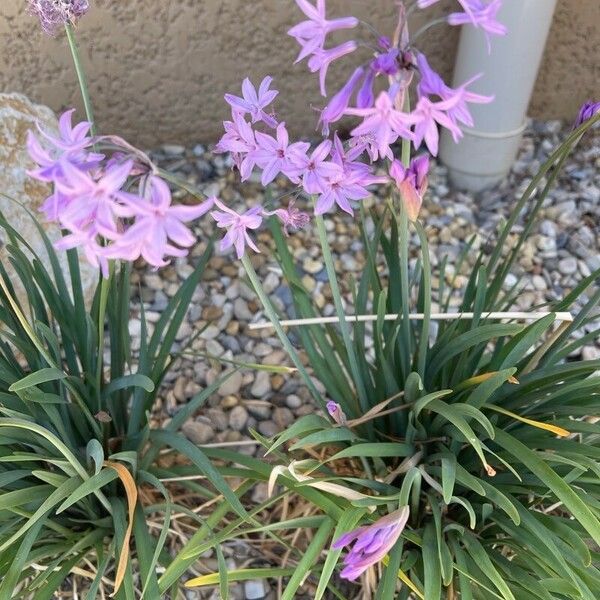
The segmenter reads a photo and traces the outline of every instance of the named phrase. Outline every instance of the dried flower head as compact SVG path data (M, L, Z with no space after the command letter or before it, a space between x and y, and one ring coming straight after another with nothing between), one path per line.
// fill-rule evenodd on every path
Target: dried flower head
M89 10L89 4L88 0L28 0L30 13L38 17L43 30L50 35L55 35L60 28L66 24L75 22Z

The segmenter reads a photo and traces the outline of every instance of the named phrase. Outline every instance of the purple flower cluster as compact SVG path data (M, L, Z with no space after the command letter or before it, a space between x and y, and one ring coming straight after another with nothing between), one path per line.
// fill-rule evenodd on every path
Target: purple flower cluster
M394 45L386 36L379 36L376 42L377 50L368 63L356 69L347 82L322 111L320 121L324 135L329 133L330 125L347 115L363 117L363 123L352 130L351 135L360 137L367 136L373 139L373 156L392 159L391 145L400 138L411 140L416 150L424 143L432 155L437 155L439 139L438 126L448 128L456 141L463 135L459 125L473 126L473 122L467 104L491 102L493 98L473 93L467 89L479 76L474 77L456 89L447 86L442 79L429 65L424 55L412 49L403 4L400 10L401 33ZM465 12L449 15L448 22L456 24L470 22L485 29L486 33L505 34L505 29L495 21L495 15L502 0L494 0L488 5L479 0L460 0ZM420 79L417 88L417 104L412 112L405 112L405 101L409 87L416 73ZM376 85L379 78L386 81L386 88L376 94ZM418 6L425 8L435 3L435 0L422 0ZM354 95L354 106L350 106Z
M281 174L297 187L297 195L314 197L314 214L321 215L337 207L352 215L356 203L370 196L369 186L395 181L410 220L416 220L427 188L428 159L423 155L405 167L395 159L393 145L400 140L410 141L416 150L424 144L434 157L438 152L440 126L448 129L456 142L463 136L461 126L474 126L468 104L492 102L493 98L472 92L469 88L480 76L475 76L457 88L450 88L430 66L425 56L411 46L404 4L399 2L399 24L394 40L378 33L375 41L349 40L330 48L326 47L328 35L334 31L355 29L360 23L355 17L327 19L325 0L295 0L307 19L287 31L301 46L295 63L307 59L309 70L319 74L319 87L323 96L327 96L326 78L331 63L364 47L373 48L373 54L366 62L355 68L347 81L320 112L319 124L324 138L313 147L305 141L291 141L286 125L268 108L279 93L271 89L272 77L264 77L257 90L247 78L242 85L242 97L226 93L225 99L231 108L231 120L224 122L225 133L216 147L216 152L230 152L243 181L250 178L255 170L259 170L261 183L266 186ZM269 211L255 207L241 216L220 204L221 211L212 212L218 226L228 230L220 248L235 247L238 257L242 257L246 245L257 250L247 231L257 229L264 215L276 215L286 228L305 226L310 218L291 202L288 208L276 208ZM459 0L464 12L453 13L447 18L450 24L470 23L490 34L503 35L507 30L495 19L502 0ZM336 131L330 138L331 125L346 117L358 117L362 121L351 128L350 137L344 143ZM407 109L408 89L417 76L417 102L412 112ZM375 175L375 162L388 159L387 175ZM438 0L418 0L417 7L426 9Z
M53 36L60 28L66 24L75 22L89 10L89 4L88 0L28 0L29 8L29 12L39 18L41 26L46 33Z
M257 170L261 171L261 183L266 186L281 174L306 194L316 197L315 214L323 214L335 205L353 215L353 202L369 197L367 186L388 180L384 177L375 177L371 165L354 160L364 151L364 145L346 149L337 136L333 140L325 139L314 148L306 141L291 141L285 122L278 122L274 114L266 111L279 92L270 89L272 78L267 76L256 89L247 78L242 84L242 97L226 94L225 99L231 107L232 113L231 121L224 122L225 133L217 145L215 152L230 152L244 182ZM211 213L220 227L226 228L228 232L221 244L222 251L234 246L239 258L243 255L245 244L257 250L245 229L256 229L260 224L259 220L268 214L279 217L287 233L289 227L297 228L305 226L309 221L309 215L297 209L292 199L287 208L278 208L272 211L253 209L234 220L231 209L227 209L219 202L221 210ZM257 128L262 124L264 130Z
M67 233L55 244L58 249L81 248L90 263L100 268L104 276L108 276L108 260L113 259L132 261L142 257L155 268L166 265L169 257L185 256L195 239L184 223L199 217L209 211L214 201L209 200L197 206L173 206L169 187L154 171L153 166L143 154L117 138L94 138L90 136L90 123L82 122L72 127L73 109L62 114L59 123L59 137L54 136L40 129L41 136L45 141L44 147L33 132L29 132L27 145L30 156L39 165L28 173L35 179L53 184L53 191L41 208L48 221L57 223ZM95 152L93 145L109 140L110 155Z

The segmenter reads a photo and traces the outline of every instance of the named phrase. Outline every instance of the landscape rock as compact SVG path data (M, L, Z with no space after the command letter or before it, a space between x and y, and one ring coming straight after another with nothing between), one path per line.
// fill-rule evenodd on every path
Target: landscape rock
M31 246L33 250L40 258L45 268L51 272L51 268L42 239L29 211L33 214L51 240L56 241L61 236L57 225L47 223L39 211L41 206L51 191L51 187L30 177L26 172L36 166L28 155L26 144L28 131L36 131L36 122L45 130L56 133L58 125L57 118L49 107L32 103L26 96L14 93L0 93L0 192L0 210L8 222ZM86 301L90 302L98 280L98 271L81 257L80 262L81 277ZM11 276L15 272L7 259L8 254L5 248L7 240L6 232L0 227L0 260ZM12 280L15 285L19 304L26 305L26 294L15 275ZM57 256L66 275L67 271L66 252L58 251Z

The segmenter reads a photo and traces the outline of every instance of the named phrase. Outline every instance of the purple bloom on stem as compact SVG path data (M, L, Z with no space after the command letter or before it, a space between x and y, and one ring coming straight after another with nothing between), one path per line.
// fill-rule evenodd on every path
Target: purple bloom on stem
M391 97L387 92L382 91L376 101L374 107L361 109L357 108L346 110L347 114L357 115L364 118L364 122L351 132L351 136L357 136L373 134L379 155L392 159L393 155L390 146L400 137L413 140L413 136L408 127L417 121L413 116L395 109Z
M453 13L448 16L448 23L454 26L466 24L470 24L477 28L481 28L485 33L488 46L488 51L491 52L491 48L490 35L504 36L507 32L507 28L497 20L497 14L502 5L502 0L492 0L488 3L481 0L462 0L461 4L465 9L465 13Z
M326 403L326 408L329 414L337 425L345 425L347 420L345 415L339 404L331 400Z
M289 136L284 122L278 125L275 138L267 134L256 132L257 149L251 153L252 158L263 171L261 182L264 187L272 182L279 173L284 173L293 183L298 183L302 169L298 164L306 157L306 153L310 145L304 142L289 143Z
M322 49L324 44L326 35L331 32L341 29L348 29L356 27L358 20L353 17L348 17L331 20L327 20L325 15L326 9L325 0L317 0L316 7L306 0L295 0L301 11L308 17L308 20L304 21L293 27L288 31L288 35L294 37L301 46L301 50L295 62L299 62L319 49Z
M151 265L157 268L168 264L164 257L171 256L183 257L187 255L187 249L197 240L184 223L200 217L208 212L213 207L213 200L210 199L197 206L172 205L171 191L163 180L155 176L151 176L145 188L145 198L127 193L122 195L123 202L130 210L130 215L135 217L135 221L106 253L110 257L132 261L141 256Z
M230 209L215 197L214 202L221 210L211 212L211 216L215 219L218 227L227 229L227 233L222 240L220 246L220 250L224 251L232 247L235 247L237 258L241 259L244 254L246 244L256 252L261 252L248 234L248 229L254 230L260 227L263 219L261 206L256 206L248 210L241 215Z
M400 193L401 199L406 210L409 220L413 222L417 220L423 200L423 198L427 190L428 184L429 158L425 154L412 160L409 167L406 169L400 161L394 160L390 168L390 175L395 181Z
M47 150L43 148L38 139L32 131L28 131L27 147L30 157L38 164L38 168L27 172L30 176L41 181L50 182L62 176L61 162L67 161L82 170L89 170L98 166L104 155L84 151L95 141L88 135L91 125L86 120L73 127L72 122L73 109L62 114L59 120L59 137L50 134L37 125L39 132L52 146Z
M242 114L233 111L233 121L228 121L224 122L225 133L215 147L215 152L219 153L226 152L231 152L235 163L240 172L242 181L248 180L256 164L254 151L257 149L257 145L254 132L249 124L245 120Z
M438 102L433 102L424 96L420 97L416 107L412 114L416 121L414 132L414 146L417 150L424 140L433 157L438 155L439 135L437 124L446 127L452 134L456 142L462 136L462 131L446 113L450 109L456 107L461 97L457 94L452 98Z
M600 112L600 102L586 101L582 106L579 113L574 125L574 129L577 128Z
M356 108L367 108L372 107L375 101L374 89L374 84L376 73L371 67L365 76L363 83L357 94L356 103Z
M358 45L353 41L348 41L334 48L325 50L320 48L316 50L314 54L310 58L308 62L309 69L312 73L319 71L320 91L323 96L327 96L325 82L328 68L332 62L342 57L355 51Z
M29 12L39 18L43 30L50 35L55 35L59 28L69 23L75 23L82 16L86 13L89 8L89 4L88 0L28 0L29 8Z
M342 118L348 108L351 97L358 82L364 71L363 67L359 67L354 72L347 82L341 89L330 101L321 113L319 123L322 123L322 129L323 135L329 135L329 124L337 121Z
M467 89L471 84L481 77L481 74L476 75L460 86L455 89L448 87L441 77L430 66L425 56L420 53L417 57L417 62L421 76L421 80L418 87L419 96L432 95L436 95L442 100L456 100L456 105L448 109L446 113L451 120L455 123L461 123L469 127L474 125L473 119L466 103L475 103L482 104L492 102L494 98L493 96L486 96L472 92Z
M273 116L266 113L264 109L271 104L279 92L275 90L268 90L273 80L269 75L261 81L258 92L248 78L245 78L242 85L243 98L230 94L225 95L226 102L232 106L233 110L245 114L250 113L253 124L260 121L265 122L268 126L273 128L277 127L277 122Z
M357 181L358 177L356 176L349 178L341 172L325 180L322 186L322 191L315 205L315 214L320 215L326 213L335 205L351 215L354 215L351 201L356 201L364 199L370 196L369 191Z
M54 247L59 250L68 250L76 247L81 249L88 262L93 266L100 269L104 278L108 278L109 274L108 261L105 252L106 248L101 245L98 240L99 232L93 225L85 229L75 229L54 243Z
M80 170L67 161L62 162L63 178L55 182L56 190L68 200L59 215L59 219L64 226L72 230L81 230L92 224L101 235L110 239L116 238L118 232L115 218L119 215L121 205L119 201L123 193L121 189L131 172L134 162L130 160L118 165L114 165L104 170L99 178L95 179L91 175Z
M399 67L398 60L400 52L397 48L391 48L385 53L378 56L371 62L371 68L377 73L392 76L398 73Z
M409 517L410 511L408 506L404 506L399 509L381 518L370 526L363 526L344 535L333 543L332 548L339 549L349 545L354 544L344 560L344 568L341 573L342 577L352 581L356 579L370 567L381 561L394 546L400 537L405 527Z
M268 212L263 213L270 216L273 215L277 216L282 223L285 235L289 237L289 232L288 228L301 229L305 227L310 222L310 216L306 213L295 207L295 203L294 199L291 199L288 204L287 208L281 208Z
M373 177L370 165L353 160L363 152L363 148L354 148L346 153L340 140L336 133L334 137L334 147L332 153L333 162L339 166L339 172L327 178L323 185L322 191L315 205L315 215L323 214L331 209L335 205L352 215L353 211L351 201L362 200L370 196L370 192L365 188L371 184L388 182L386 177Z
M79 123L74 127L72 125L72 117L76 109L71 109L64 112L59 119L59 137L53 136L46 132L38 125L39 132L45 137L57 148L63 151L75 151L88 147L93 144L94 139L88 135L91 129L91 123L87 121L83 121Z
M305 156L300 165L303 173L302 184L305 191L309 194L315 194L320 193L323 189L327 178L341 174L341 170L339 166L332 162L326 160L330 153L332 146L331 140L323 140L313 151L310 156Z

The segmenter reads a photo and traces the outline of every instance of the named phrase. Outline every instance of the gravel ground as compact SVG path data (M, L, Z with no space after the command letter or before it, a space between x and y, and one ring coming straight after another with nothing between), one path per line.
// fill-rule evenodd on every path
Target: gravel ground
M579 281L600 266L600 137L597 129L588 136L569 160L557 186L549 193L539 222L524 249L509 286L521 278L525 286L517 301L521 310L563 297ZM531 122L523 141L519 157L509 177L498 189L475 195L450 190L445 167L435 165L421 218L428 231L434 266L446 255L451 266L471 235L476 235L475 248L481 247L502 221L547 156L567 132L560 122ZM243 269L231 254L214 255L176 339L180 347L197 335L189 350L239 361L281 365L288 362L271 330L249 331L247 323L265 319L251 289L245 284ZM182 428L185 435L196 444L229 442L250 454L261 451L251 442L250 427L269 437L290 425L296 418L315 411L308 394L297 377L249 370L237 372L210 398L205 408ZM215 194L232 206L259 202L264 194L259 182L240 183L227 158L200 144L192 148L169 145L150 153L159 165L188 179L208 195ZM197 227L199 243L188 256L157 272L139 269L130 332L134 345L140 341L139 301L143 301L148 321L154 322L206 246L206 242L215 225L206 217ZM178 358L164 386L156 418L168 419L195 393L214 381L225 368L199 354ZM316 233L310 228L292 235L289 240L297 262L304 270L304 281L325 316L334 312ZM338 213L326 220L340 270L361 274L363 255L355 223L346 215ZM283 312L292 315L290 290L282 283L280 271L267 250L271 237L265 231L257 237L264 252L252 258L272 302ZM232 598L275 598L275 591L265 588L260 581L232 587ZM584 359L600 358L600 335L595 344L584 347L581 354ZM465 264L457 280L458 288L465 283L471 265ZM231 560L240 563L240 557L231 549ZM212 597L192 592L190 598ZM256 499L266 491L257 488ZM457 288L456 303L461 299Z

